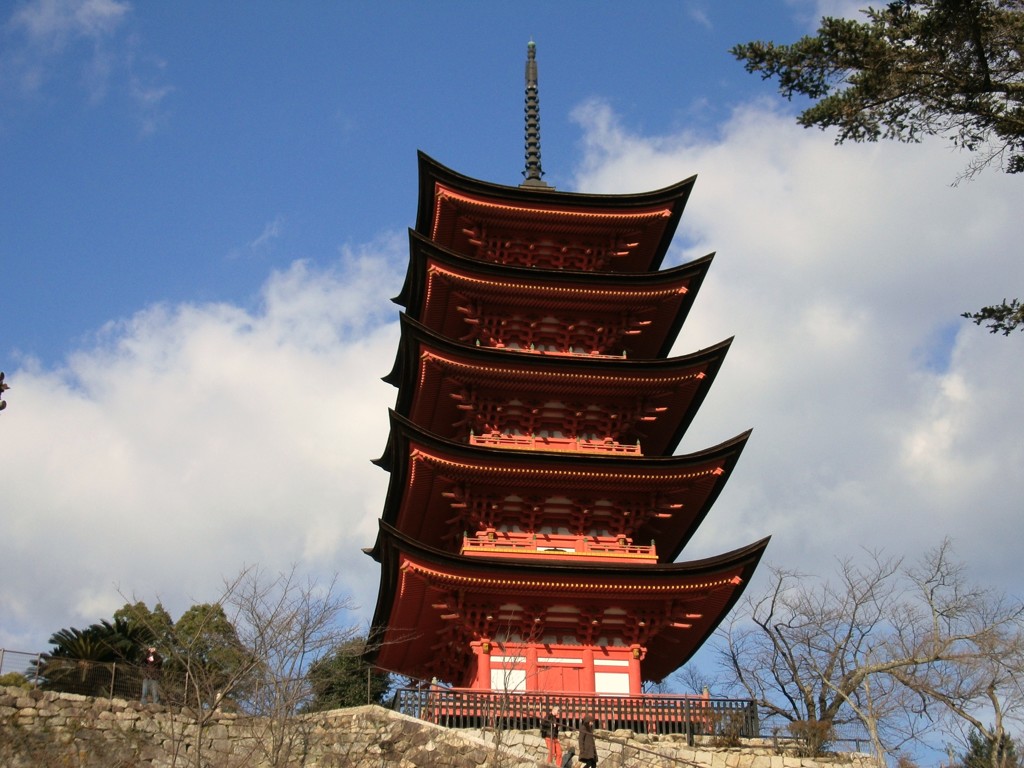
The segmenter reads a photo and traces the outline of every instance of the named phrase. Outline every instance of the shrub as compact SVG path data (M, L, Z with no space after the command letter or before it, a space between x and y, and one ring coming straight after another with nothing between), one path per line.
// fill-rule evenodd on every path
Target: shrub
M828 745L834 738L833 727L831 721L812 720L792 721L788 727L791 736L800 743L800 755L804 757L816 757L825 752Z
M31 682L23 674L16 672L10 672L0 676L0 686L19 687L29 689L32 687Z

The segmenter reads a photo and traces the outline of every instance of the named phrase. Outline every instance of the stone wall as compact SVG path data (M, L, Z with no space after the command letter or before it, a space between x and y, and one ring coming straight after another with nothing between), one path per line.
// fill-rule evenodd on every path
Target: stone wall
M714 746L711 737L704 737L704 742L690 746L685 735L649 735L636 734L631 731L607 731L595 729L599 768L689 768L695 766L703 768L877 768L873 756L858 753L831 755L809 758L782 753L767 740L748 740L740 747ZM507 732L501 735L502 745L516 753L524 752L542 760L546 755L546 746L538 731L526 732ZM562 738L563 750L576 746L576 733L569 733ZM463 733L486 739L492 738L488 732L464 729Z
M292 718L283 722L216 711L192 712L113 699L0 687L0 766L7 768L37 768L44 765L76 768L320 768L538 768L547 751L539 732L504 732L496 735L492 732L449 730L372 705ZM766 746L723 749L707 746L689 747L682 738L635 736L629 732L597 732L601 768L698 765L710 768L825 768L871 768L872 762L864 756L844 756L827 762L776 754ZM566 748L575 742L567 737L562 741Z

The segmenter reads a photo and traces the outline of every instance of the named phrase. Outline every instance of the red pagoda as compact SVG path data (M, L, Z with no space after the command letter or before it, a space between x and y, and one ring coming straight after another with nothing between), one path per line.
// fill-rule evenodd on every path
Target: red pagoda
M531 42L527 62L525 182L517 188L471 180L419 154L419 208L405 284L395 302L404 307L397 360L386 379L399 389L386 451L376 462L391 474L377 542L368 552L382 565L381 585L372 625L370 658L378 668L476 690L640 694L643 681L662 679L686 662L710 635L748 584L768 540L710 559L675 563L729 479L749 433L695 454L673 455L724 360L730 341L681 357L668 354L711 263L711 255L674 269L660 268L695 180L691 178L653 193L602 195L558 192L541 179L535 52Z

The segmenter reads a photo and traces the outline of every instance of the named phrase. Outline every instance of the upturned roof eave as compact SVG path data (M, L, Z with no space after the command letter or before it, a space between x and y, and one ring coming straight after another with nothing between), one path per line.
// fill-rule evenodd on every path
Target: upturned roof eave
M704 632L692 639L689 645L689 652L679 657L672 657L671 641L664 638L657 638L649 644L647 656L641 663L641 672L644 679L659 682L684 665L704 646L743 595L750 582L771 539L770 535L742 549L748 556L744 563L740 583L712 620L706 623Z
M411 458L410 445L414 443L425 448L444 461L461 465L481 477L493 471L496 480L507 483L512 479L516 486L534 485L564 488L576 478L585 478L584 485L590 487L627 489L631 486L648 490L664 483L667 494L674 483L688 484L703 476L707 482L707 467L716 465L719 469L707 494L691 517L681 518L676 524L649 522L636 531L637 540L657 539L659 543L659 562L668 563L676 560L708 514L730 478L751 435L751 429L721 443L690 454L661 456L634 456L589 454L534 450L524 451L472 445L449 440L422 429L398 413L389 410L391 426L384 454L375 463L389 471L390 477L381 519L390 524L396 523L407 492ZM675 479L686 475L685 481Z
M501 185L465 176L441 164L423 152L418 150L419 180L419 198L415 230L425 235L430 235L436 201L436 185L440 183L465 193L493 199L508 204L538 204L555 206L599 207L627 214L632 210L657 205L670 206L670 214L665 224L660 241L652 246L653 256L646 269L655 270L660 268L671 242L696 179L696 175L660 189L637 193L603 194L568 192L542 187Z
M554 562L549 559L512 559L481 556L467 557L432 547L403 534L383 520L379 520L379 534L374 550L378 563L387 559L386 550L392 547L449 568L454 572L493 574L505 576L513 565L517 576L527 580L538 574L556 574L567 578L584 577L616 576L630 582L652 582L659 577L672 578L687 576L698 578L729 571L752 563L755 567L772 537L766 537L742 547L717 555L684 562L660 563L638 569L635 565L611 563L592 563L570 560Z
M422 151L418 151L420 191L428 191L428 200L433 194L435 182L440 182L453 188L513 202L550 203L561 205L578 205L592 203L604 208L620 208L626 211L633 208L642 208L665 203L684 204L698 176L693 175L673 184L653 190L633 193L587 193L562 191L549 187L527 187L497 184L464 175L440 163ZM431 222L433 206L429 205L425 210L421 208L418 212L416 230L428 235L428 227L420 226Z
M422 545L381 521L374 556L381 566L381 582L371 626L371 638L383 639L399 606L397 591L400 564L404 556L431 564L440 573L447 573L449 578L476 578L484 589L489 581L504 590L510 589L510 581L522 581L521 588L532 590L538 594L559 591L566 595L577 594L611 595L608 599L625 599L631 601L650 599L645 593L653 588L662 598L672 595L681 597L690 589L703 589L708 579L723 578L731 572L741 580L705 624L704 631L696 637L686 638L682 655L677 645L674 653L648 654L649 659L662 658L661 668L650 662L643 668L644 679L659 679L680 666L699 649L739 598L753 574L770 540L770 536L736 550L700 560L646 567L640 571L634 567L610 564L560 563L534 563L481 557L467 558ZM654 645L666 642L676 645L680 640L679 633L666 631L664 642L656 638ZM375 662L379 648L367 653L368 661ZM693 584L696 579L704 579L705 583Z
M678 422L675 430L669 439L665 451L667 453L673 453L676 449L695 418L715 381L733 341L733 336L721 343L726 346L717 345L708 349L721 349L721 354L713 356L707 359L704 377L688 404L687 408Z
M534 283L545 282L586 288L632 290L640 291L656 287L685 286L686 296L683 303L692 304L716 254L712 253L677 266L662 270L634 273L553 269L541 267L527 267L501 264L472 258L435 242L419 232L409 229L410 259L402 289L393 301L408 310L419 305L423 297L426 264L430 261L441 263L453 269L496 280L520 280Z
M712 485L700 508L689 521L682 535L673 539L665 535L650 534L650 538L655 538L666 546L659 549L659 560L663 562L674 562L681 555L708 515L728 483L739 461L753 430L748 430L729 442L730 451L720 454L721 465L721 474L717 482ZM646 538L644 531L659 527L654 520L638 529L637 538Z
M410 353L416 358L425 346L453 358L457 357L483 365L504 366L537 372L554 372L560 370L577 373L596 372L610 376L634 376L648 374L678 372L714 361L720 366L734 339L730 337L710 346L685 355L663 358L630 359L614 357L598 357L586 355L554 355L532 354L517 350L470 345L438 334L406 313L400 313L401 339L399 344L400 356L403 344L416 350ZM395 372L404 371L408 366L398 364L396 355L396 364L385 380L395 385Z
M553 475L587 472L599 476L603 474L620 476L635 475L639 477L645 473L677 473L686 471L687 467L724 461L731 457L734 465L753 431L749 429L700 451L668 456L631 456L619 454L578 454L559 451L517 451L451 440L423 429L392 409L388 411L391 425L383 456L374 463L392 473L400 473L409 460L409 443L414 441L427 447L437 454L469 466L476 465L479 472L486 472L488 466L501 466L507 476L509 467L517 465L527 471L546 472Z
M670 269L640 273L590 272L533 268L503 265L471 258L437 244L410 229L410 258L401 292L391 300L405 309L410 317L426 323L429 310L426 304L429 265L436 265L483 282L489 279L499 282L521 282L525 286L545 285L558 289L578 287L582 290L606 290L623 294L627 303L631 293L635 292L637 302L643 302L643 291L679 289L678 295L648 298L649 306L657 311L667 303L673 308L658 319L658 327L645 329L643 343L648 351L643 357L664 358L669 356L680 331L694 304L714 258L714 252ZM562 302L574 303L572 295L561 295Z
M655 453L670 453L674 451L708 393L731 345L732 338L685 356L651 359L596 358L585 355L570 356L538 355L516 351L473 346L444 337L403 313L400 318L401 334L394 365L384 380L398 388L396 408L402 414L411 414L419 388L417 384L424 351L428 350L460 366L470 375L475 371L492 378L497 370L504 370L507 377L522 375L534 385L545 377L556 386L577 386L589 377L588 385L600 376L607 391L664 387L668 376L688 377L694 383L690 400L679 404L675 412L666 415L665 428L652 433L650 450Z

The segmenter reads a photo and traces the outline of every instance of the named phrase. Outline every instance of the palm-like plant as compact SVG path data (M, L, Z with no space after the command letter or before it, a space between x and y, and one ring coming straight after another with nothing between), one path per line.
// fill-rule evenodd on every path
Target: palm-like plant
M110 690L112 671L110 665L118 663L136 663L142 651L153 639L151 632L145 627L117 618L113 623L103 620L84 629L72 628L61 629L48 639L54 649L41 656L32 673L41 689L79 693L87 695L103 695Z

